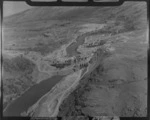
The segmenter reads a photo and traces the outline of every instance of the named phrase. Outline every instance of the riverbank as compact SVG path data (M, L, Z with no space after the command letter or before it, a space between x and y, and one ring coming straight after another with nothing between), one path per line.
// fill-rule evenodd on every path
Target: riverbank
M80 78L80 77L82 70L80 70L67 76L60 82L49 92L35 104L32 106L30 108L26 114L30 116L39 116L39 117L43 116L52 117L57 115L58 111L59 105L62 101L64 98L62 97L66 96L66 95L70 90L68 89L72 89L77 85ZM54 106L52 107L51 105L54 105L55 103L55 108Z
M37 84L33 86L29 89L21 96L12 102L7 108L4 112L4 116L20 116L21 112L25 111L40 98L46 93L58 82L62 79L62 76L54 76L49 79L43 81L38 84ZM22 105L22 101L24 101L23 103ZM15 112L14 110L15 107ZM29 98L31 99L28 99Z

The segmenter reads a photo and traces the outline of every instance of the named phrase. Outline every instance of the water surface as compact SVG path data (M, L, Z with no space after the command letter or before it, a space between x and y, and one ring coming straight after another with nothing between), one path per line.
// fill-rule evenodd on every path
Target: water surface
M77 37L76 42L74 42L71 44L66 48L67 54L69 57L75 56L79 54L79 52L77 50L78 46L83 44L85 40L85 37L88 35L86 33Z
M52 87L58 83L64 76L62 76L56 75L58 76L54 76L45 80L44 80L38 84L37 84L33 86L29 89L22 95L11 103L6 109L3 113L4 116L20 116L21 113L28 110L28 108L38 101L43 95L50 91Z

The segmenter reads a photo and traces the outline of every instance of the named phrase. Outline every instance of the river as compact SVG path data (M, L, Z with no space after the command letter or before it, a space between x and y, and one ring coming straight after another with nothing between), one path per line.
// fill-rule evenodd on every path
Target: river
M22 95L11 103L6 109L3 113L4 116L20 116L21 113L28 110L28 108L32 106L35 103L44 95L51 90L51 88L59 82L64 76L62 76L56 75L58 76L54 76L48 79L44 80L38 84L37 84L33 86L29 89ZM92 34L92 32L87 32L89 33L85 33L77 37L76 42L74 42L66 48L67 53L69 57L75 56L80 53L77 50L78 46L83 44L85 40L85 37Z
M87 33L83 34L77 37L76 41L72 43L66 48L67 54L69 57L75 56L79 54L79 52L77 50L78 46L83 44L85 40L85 38L87 35Z
M3 113L4 116L20 116L22 112L27 111L29 107L30 107L35 103L44 95L51 90L51 88L59 82L63 77L64 76L60 76L56 75L58 76L54 76L48 79L44 80L38 84L35 85L28 89L25 93L15 100L9 105L7 107ZM66 50L68 55L71 56L73 56L79 54L77 51L78 46L84 43L85 38L87 35L86 33L77 37L76 42L74 42L69 46L68 46Z
M25 93L15 100L9 105L8 106L4 112L3 111L3 116L20 116L21 113L25 111L35 103L45 94L50 91L52 87L60 81L65 76L60 76L56 75L58 76L54 76L45 80L44 80L38 84L35 85L28 89Z
M80 44L81 46L85 41L85 37L98 34L99 33L98 29L97 31L92 31L84 33L83 34L78 36L75 42L71 43L66 49L68 57L72 57L77 55L80 54L77 50Z

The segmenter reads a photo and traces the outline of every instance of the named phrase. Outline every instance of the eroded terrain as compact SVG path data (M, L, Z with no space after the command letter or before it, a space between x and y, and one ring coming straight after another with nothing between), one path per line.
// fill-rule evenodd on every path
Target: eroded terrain
M148 37L148 32L146 16L145 3L138 3L127 2L121 6L114 8L109 7L105 8L91 7L87 8L83 7L61 7L32 9L16 15L6 18L4 24L3 59L4 60L3 69L4 99L4 115L9 116L17 116L18 114L21 116L44 117L54 117L58 116L62 117L67 116L101 116L142 117L147 116L147 59ZM35 98L33 104L24 109L13 108L19 111L18 113L10 114L12 107L22 102L18 98L26 96L30 97L33 93ZM40 87L34 95L33 90L38 84ZM39 92L43 94L39 100L38 93ZM56 83L54 75L59 77ZM47 89L42 90L42 87L50 87ZM18 17L25 13L22 19ZM34 13L36 13L34 17L29 16ZM25 105L28 101L24 98ZM48 14L51 9L52 13ZM44 16L47 12L48 16ZM13 20L17 18L17 22ZM130 8L130 14L128 11Z

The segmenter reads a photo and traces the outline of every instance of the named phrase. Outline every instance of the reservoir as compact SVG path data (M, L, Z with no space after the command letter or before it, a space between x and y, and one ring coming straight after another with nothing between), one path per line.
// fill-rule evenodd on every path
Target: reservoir
M56 75L58 76L54 76L45 80L44 80L38 84L34 85L30 88L23 94L18 98L15 100L9 105L8 106L4 112L3 111L3 116L20 116L21 113L28 110L28 108L32 106L35 103L45 94L50 91L53 86L57 84L60 80L62 80L64 76L62 76Z

